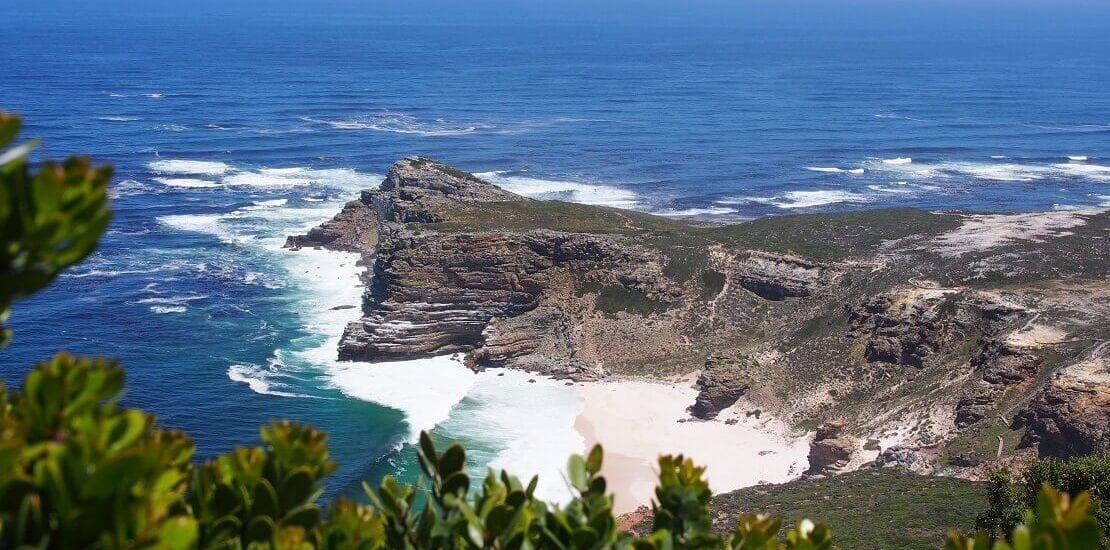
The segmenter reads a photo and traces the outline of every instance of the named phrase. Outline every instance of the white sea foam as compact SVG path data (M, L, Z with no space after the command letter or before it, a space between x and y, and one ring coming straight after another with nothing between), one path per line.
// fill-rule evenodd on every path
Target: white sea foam
M251 171L243 171L226 175L222 180L223 184L235 186L270 187L289 187L311 185L322 185L352 191L375 187L380 183L381 176L365 173L350 169L315 169L303 167L292 167L290 168L267 168Z
M113 185L109 189L109 193L112 198L117 198L121 196L146 194L154 190L151 186L135 180L128 179L119 182Z
M156 314L161 314L182 313L187 311L187 307L180 305L174 305L172 306L151 306L150 311Z
M403 411L410 430L409 441L414 443L420 430L430 430L449 418L452 410L467 394L474 382L475 374L450 356L382 363L344 363L334 362L330 370L330 380L346 395ZM327 350L334 355L334 347Z
M161 160L148 163L148 168L155 172L169 174L210 175L222 175L233 169L230 165L223 162L173 159L171 160Z
M892 163L882 161L869 163L869 169L915 180L937 180L969 178L985 181L1030 183L1050 178L1084 179L1102 182L1110 181L1110 167L1086 162L1070 162L1045 165L1004 162L954 161L929 163Z
M808 208L830 204L841 203L864 203L870 200L867 196L857 193L838 190L815 190L811 191L791 191L784 193L781 197L768 201L779 208Z
M884 193L911 194L917 192L917 190L904 185L896 186L869 185L868 188L874 191Z
M881 114L874 114L873 117L883 119L895 119L922 122L925 120L921 119L907 116L885 113Z
M140 304L160 304L183 305L189 302L206 299L208 295L192 294L187 295L177 296L164 296L150 297L137 300L133 303Z
M1074 155L1070 156L1066 156L1069 161L1083 162L1088 160L1088 156L1078 155Z
M265 208L274 207L279 207L284 206L288 203L288 199L284 198L279 199L256 201L254 202L253 206L261 207Z
M1087 163L1077 163L1072 162L1054 165L1053 166L1068 176L1094 180L1101 182L1110 182L1110 166L1106 166Z
M884 159L883 158L882 163L890 165L901 165L910 164L913 162L912 158L906 157L898 157L900 158Z
M102 116L100 117L96 117L100 120L110 122L130 122L142 120L140 117L128 116Z
M251 235L238 235L224 224L224 215L216 214L181 214L162 216L156 218L159 223L177 230L212 235L218 237L221 242L228 243L239 242L253 239Z
M304 121L309 122L327 124L333 128L343 130L370 130L427 137L441 137L465 135L490 126L482 124L463 124L451 122L440 118L432 120L425 120L409 114L398 112L387 111L344 119L324 120L307 117L301 117Z
M310 397L312 396L276 389L288 387L285 383L274 380L275 372L253 364L236 364L228 367L227 376L233 381L247 384L250 389L259 394L283 397Z
M482 442L469 453L478 459L471 469L472 475L484 475L484 464L495 469L504 469L523 476L540 475L536 495L546 500L564 502L572 496L565 479L565 464L569 455L582 452L585 446L584 438L575 428L575 423L583 408L582 397L564 382L515 370L491 369L477 374L465 399L455 407L450 418L441 425L440 432L454 439Z
M507 176L500 172L486 172L474 174L477 176L514 193L538 199L557 200L586 204L628 208L636 207L639 203L634 192L614 186L570 181L547 180L520 176Z
M157 99L165 97L165 94L161 93L147 93L143 96L153 99Z
M839 190L799 190L795 191L789 191L777 196L765 197L748 196L714 201L719 204L765 204L785 209L808 208L839 203L862 203L869 202L871 198L861 193Z
M222 186L218 183L207 180L192 178L168 178L158 177L153 179L163 185L171 187L191 189L217 188Z
M705 207L703 208L694 208L674 210L662 210L652 211L653 214L670 217L684 217L707 216L717 216L736 213L736 209L720 207Z
M849 168L829 167L807 166L806 169L810 171L825 173L847 173L856 175L865 173L865 168Z

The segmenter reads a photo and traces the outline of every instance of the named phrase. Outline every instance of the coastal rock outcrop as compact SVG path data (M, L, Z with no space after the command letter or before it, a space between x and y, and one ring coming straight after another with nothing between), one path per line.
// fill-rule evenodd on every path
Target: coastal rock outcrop
M1110 452L1110 360L1104 355L1098 355L1108 347L1104 344L1096 350L1094 357L1067 367L1056 373L1051 381L1037 395L1032 404L1019 414L1019 422L1028 427L1022 445L1037 447L1042 456L1067 457Z
M961 338L959 326L954 317L955 303L952 299L953 290L911 288L877 295L866 300L850 312L850 320L855 330L866 337L865 357L868 361L917 367L923 367L930 357L950 347Z
M919 453L914 449L895 445L882 450L873 462L873 466L881 468L886 467L895 467L923 473L931 470L927 460Z
M1030 381L1035 378L1040 369L1041 359L1036 355L1000 340L990 340L972 357L970 364L981 376L981 381L971 389L970 394L960 400L957 406L955 420L958 427L963 428L983 419L995 409L997 403L1010 386Z
M743 288L767 300L779 301L791 297L806 297L836 283L842 273L830 265L806 260L795 255L771 253L753 250L733 265L733 278Z
M844 432L847 423L841 421L827 421L818 428L814 439L811 443L808 459L810 466L805 475L812 477L832 475L843 470L854 458L859 446L857 440Z
M715 356L708 358L696 384L700 390L695 402L689 409L691 414L698 418L707 420L716 418L720 411L733 405L750 387L753 381L752 372L759 365L754 359L739 354L739 356Z
M505 233L432 233L389 239L388 254L380 254L375 263L371 286L364 305L365 317L348 326L340 345L340 358L354 360L384 360L410 358L428 355L471 351L484 346L486 329L492 319L517 316L536 308L552 282L549 270L578 263L617 264L631 260L629 248L608 237L582 234L569 234L540 230L521 235ZM494 358L516 355L529 347L521 338L514 345L502 336L485 356Z
M721 227L613 208L528 199L439 162L418 156L395 162L380 188L366 190L332 219L287 242L288 248L316 247L360 253L365 270L361 318L347 325L339 345L339 358L374 362L463 352L471 368L505 367L579 381L614 375L682 379L698 369L698 395L688 410L694 418L711 419L742 397L771 418L802 425L833 414L847 421L862 439L894 443L874 463L927 471L934 461L950 456L949 466L985 472L996 458L999 421L1044 455L1063 456L1107 449L1110 427L1104 366L1092 370L1089 350L1107 340L1110 312L1110 283L1106 283L1108 212L1089 212L1069 231L1001 241L951 254L937 244L955 242L941 236L966 227L966 216L904 209L773 217ZM810 447L810 476L825 476L865 464L857 437L845 433L843 422L823 425ZM1008 220L982 216L979 225Z

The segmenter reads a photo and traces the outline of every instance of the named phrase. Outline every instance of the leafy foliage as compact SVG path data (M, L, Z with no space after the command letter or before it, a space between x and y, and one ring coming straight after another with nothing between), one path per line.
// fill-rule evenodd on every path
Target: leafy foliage
M60 271L84 259L94 248L109 219L106 189L111 173L110 167L93 167L87 158L71 157L62 163L42 162L35 173L31 171L26 157L36 143L30 142L4 150L12 142L20 129L21 121L18 116L0 111L0 255L0 325L6 321L12 302L46 287ZM10 331L0 326L0 347L10 339Z
M1008 541L992 540L991 535L984 531L973 537L964 537L952 532L945 546L946 550L978 550L982 549L1007 550L1102 549L1102 531L1093 515L1094 506L1089 493L1083 492L1073 499L1066 493L1061 493L1045 483L1037 495L1036 508L1025 512L1024 523L1015 526Z
M1091 497L1092 513L1103 531L1110 532L1110 506L1100 505L1110 497L1110 455L1096 455L1069 459L1049 459L1039 460L1029 465L1016 481L1008 471L999 470L992 473L988 493L989 508L976 519L979 528L996 533L1009 532L1025 519L1025 511L1029 509L1040 510L1038 498L1042 487L1047 485L1070 494L1088 493ZM1110 540L1103 540L1104 544L1110 544Z
M116 407L115 401L123 386L123 371L114 362L101 359L78 359L63 353L31 370L24 380L22 392L0 393L0 547L86 548L95 546L113 548L147 545L187 549L196 538L197 524L182 501L188 481L193 444L181 433L153 428L153 419L140 411Z
M440 452L427 434L421 434L418 451L423 477L415 487L386 476L376 489L363 485L369 505L340 497L323 512L318 503L324 478L335 470L324 433L302 424L276 420L261 429L261 446L236 448L197 467L189 462L195 447L185 434L160 428L148 413L119 406L125 373L113 360L74 357L61 353L28 372L19 391L8 391L0 383L0 548L68 548L359 549L638 549L832 550L830 529L805 519L781 536L781 521L762 515L744 516L730 533L715 532L707 508L711 494L703 469L684 456L661 456L652 532L639 537L619 530L602 470L604 457L600 445L568 462L567 482L577 495L564 505L537 500L535 476L526 484L506 472L489 471L477 487L466 472L466 453L457 443ZM4 223L3 249L0 253L0 307L45 286L58 272L89 254L107 221L105 186L108 169L91 169L87 161L72 160L61 166L44 163L36 176L29 174L24 146L0 155L0 222ZM1010 543L994 542L994 550L1096 548L1102 534L1087 492L1073 499L1045 485L1032 512L1014 530ZM951 550L978 550L993 544L986 534L968 539L952 534L947 544ZM0 143L9 143L19 125L12 116L0 117Z
M0 547L81 548L87 547L238 548L554 548L577 549L624 548L650 549L689 548L832 548L827 529L804 523L778 543L779 522L758 516L746 517L734 533L714 533L706 507L710 494L702 469L683 457L661 457L655 531L640 539L619 530L605 480L600 474L604 456L600 446L569 460L567 480L578 496L561 507L535 498L536 477L526 484L504 472L488 471L483 482L474 489L466 470L466 454L458 443L439 453L427 433L420 436L419 455L424 477L416 487L385 477L376 489L364 486L369 505L340 497L324 515L318 504L323 479L335 469L322 432L298 423L272 422L261 430L262 446L237 448L196 468L188 461L195 447L183 433L159 429L148 414L116 405L123 386L123 371L113 362L100 359L78 359L64 353L31 369L19 392L0 392Z

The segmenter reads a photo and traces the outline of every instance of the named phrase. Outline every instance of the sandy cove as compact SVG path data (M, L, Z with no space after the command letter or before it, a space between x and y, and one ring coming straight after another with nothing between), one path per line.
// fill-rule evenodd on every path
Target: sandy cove
M614 496L616 513L627 513L650 503L657 478L656 458L663 454L684 454L705 467L710 487L716 494L762 483L781 483L797 477L808 467L809 438L807 434L792 434L784 423L764 416L760 419L746 415L750 408L743 399L711 421L692 419L686 410L698 393L688 378L676 383L624 380L580 383L574 386L583 399L583 409L574 426L583 437L588 448L600 441L606 450L603 473Z

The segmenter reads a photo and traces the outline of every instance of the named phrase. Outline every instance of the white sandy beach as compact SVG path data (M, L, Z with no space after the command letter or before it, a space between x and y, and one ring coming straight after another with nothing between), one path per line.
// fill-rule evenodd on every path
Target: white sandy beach
M616 513L626 513L651 502L657 475L656 458L663 454L685 454L707 468L706 475L714 494L767 482L780 483L795 478L807 468L808 438L804 435L791 435L783 423L764 416L760 419L745 416L749 409L742 400L712 421L701 421L691 418L685 409L694 402L697 392L688 380L673 384L634 380L581 383L574 386L583 398L583 410L575 424L589 447L600 440L606 450L603 472L615 497ZM728 419L737 419L736 424L725 424Z

